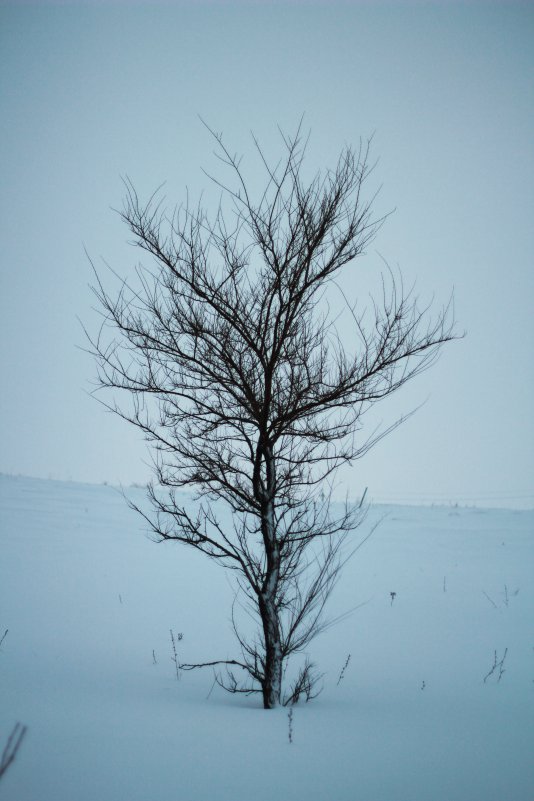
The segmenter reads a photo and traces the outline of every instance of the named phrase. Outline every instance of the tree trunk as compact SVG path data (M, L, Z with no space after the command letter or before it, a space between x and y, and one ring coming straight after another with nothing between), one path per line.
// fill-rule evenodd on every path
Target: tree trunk
M260 601L260 610L263 626L265 645L265 662L264 679L262 683L263 702L265 710L279 706L281 702L282 660L278 614L273 598L263 597Z
M260 503L261 513L261 530L265 552L265 572L260 592L258 596L258 604L263 630L265 653L264 675L262 683L263 705L266 710L280 705L282 690L282 646L280 640L280 627L279 612L276 600L280 575L280 549L276 534L275 508L274 501L276 490L276 477L275 460L271 446L259 440L254 468L254 494ZM262 459L265 468L264 481L261 476L261 467Z
M280 569L280 550L276 535L274 498L275 478L275 470L274 457L271 450L268 446L264 453L266 468L266 491L262 499L261 525L266 555L266 570L259 600L259 608L263 627L265 650L265 666L262 686L264 709L271 709L281 704L282 660L279 615L276 600Z

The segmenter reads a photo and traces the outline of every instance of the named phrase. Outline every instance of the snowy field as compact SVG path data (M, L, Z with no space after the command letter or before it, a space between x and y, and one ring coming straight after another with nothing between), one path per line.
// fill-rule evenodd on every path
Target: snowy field
M375 507L355 537L361 539L379 516L385 519L346 567L329 609L334 615L356 606L356 611L313 643L310 654L324 675L324 690L316 701L293 708L292 742L288 742L288 709L264 712L257 697L232 696L215 687L209 670L177 675L171 652L170 630L183 635L176 645L184 662L236 656L228 618L234 591L225 573L201 555L175 543L153 544L118 492L108 487L0 476L0 636L8 629L0 650L0 751L17 720L29 727L16 759L0 783L0 799L7 801L458 801L529 801L534 798L534 512L440 507ZM504 664L483 681L494 665L495 653ZM140 502L143 490L128 490ZM341 682L338 676L351 654Z

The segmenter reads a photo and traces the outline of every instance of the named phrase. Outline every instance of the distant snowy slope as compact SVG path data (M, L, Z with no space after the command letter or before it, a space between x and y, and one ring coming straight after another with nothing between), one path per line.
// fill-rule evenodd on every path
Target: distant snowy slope
M313 643L309 654L324 674L324 692L312 703L293 709L293 743L288 742L288 709L264 712L255 697L230 696L215 687L209 670L175 676L169 630L182 634L179 657L189 661L236 656L229 618L234 589L225 572L196 553L174 543L155 544L145 535L142 522L114 488L0 476L0 636L9 629L0 650L0 751L17 720L29 727L17 758L0 783L2 801L467 801L526 801L534 797L534 635L534 512L451 508L375 507L354 541L360 541L377 518L385 518L346 568L329 610L333 617L357 606L353 613ZM485 680L496 655L505 662ZM142 504L143 490L127 490ZM338 676L351 655L341 682Z

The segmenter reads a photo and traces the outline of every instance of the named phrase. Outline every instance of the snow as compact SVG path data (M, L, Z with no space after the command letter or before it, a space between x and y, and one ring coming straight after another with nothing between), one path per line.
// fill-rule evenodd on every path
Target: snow
M29 728L16 759L0 783L0 798L10 801L400 801L523 801L534 795L534 765L532 761L534 688L533 589L534 512L442 507L376 507L355 537L362 539L377 518L385 518L346 568L330 605L332 617L356 606L355 612L313 642L309 655L324 674L324 690L316 701L293 708L292 743L288 742L288 709L262 710L260 696L232 696L215 687L209 670L176 675L169 629L184 636L176 645L184 662L236 657L229 620L233 588L225 572L199 554L175 543L154 544L144 532L142 522L112 487L0 476L0 636L9 629L0 649L0 748L18 720ZM508 648L503 672L483 679ZM127 490L141 504L143 490ZM342 681L337 681L350 653Z

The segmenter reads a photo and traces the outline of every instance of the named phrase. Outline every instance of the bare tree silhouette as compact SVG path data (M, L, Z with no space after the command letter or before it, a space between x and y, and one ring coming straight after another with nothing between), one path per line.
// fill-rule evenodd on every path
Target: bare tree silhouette
M109 407L138 428L154 446L156 483L148 487L153 513L140 510L159 539L186 543L235 572L241 593L258 621L257 635L249 639L234 625L240 652L238 659L179 665L184 670L214 665L218 682L232 692L261 692L265 709L315 695L317 674L307 660L294 685L282 693L285 660L305 647L327 625L322 613L344 560L342 544L364 515L362 503L333 514L329 486L338 467L360 457L394 426L361 439L362 417L370 406L389 395L433 363L441 345L454 337L450 303L432 315L389 269L384 272L380 294L361 313L352 301L344 300L353 325L353 349L346 351L323 296L342 268L360 256L384 220L374 218L362 190L370 172L369 143L343 150L334 169L304 180L303 162L307 146L299 129L293 137L282 135L283 159L272 166L254 139L266 176L263 192L254 200L240 163L214 131L218 157L234 177L233 183L218 182L222 202L212 217L201 205L180 207L168 214L157 192L144 204L129 181L122 216L138 247L153 257L137 269L138 287L125 280L117 293L107 292L97 272L94 290L104 317L100 331L89 340L99 366L99 387L124 391L131 403L112 401ZM180 504L176 489L193 487L201 501L194 512ZM232 510L232 529L221 523L216 511L221 500Z

